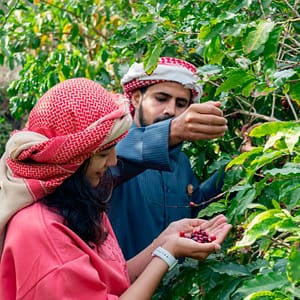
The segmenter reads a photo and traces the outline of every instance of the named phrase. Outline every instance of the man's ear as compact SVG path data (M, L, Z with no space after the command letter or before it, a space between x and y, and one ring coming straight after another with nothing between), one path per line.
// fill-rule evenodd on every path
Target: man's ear
M131 98L132 106L133 104L134 108L137 108L139 106L140 102L142 99L142 94L140 90L137 90L133 92Z

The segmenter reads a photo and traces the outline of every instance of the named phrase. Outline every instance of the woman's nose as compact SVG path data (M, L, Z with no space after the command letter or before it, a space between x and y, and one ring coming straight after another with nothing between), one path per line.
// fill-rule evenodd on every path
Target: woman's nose
M114 147L110 153L107 159L106 164L107 167L114 166L117 164L117 160L116 151Z

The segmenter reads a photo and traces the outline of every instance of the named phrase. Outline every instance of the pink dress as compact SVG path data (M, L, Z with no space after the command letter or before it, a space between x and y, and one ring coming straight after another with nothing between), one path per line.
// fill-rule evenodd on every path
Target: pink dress
M109 233L107 238L101 246L96 246L92 249L72 231L64 225L62 217L51 211L44 204L37 203L22 210L13 217L9 224L0 265L0 300L60 300L71 299L86 300L117 299L129 287L130 283L125 260L106 215L103 218L104 224Z

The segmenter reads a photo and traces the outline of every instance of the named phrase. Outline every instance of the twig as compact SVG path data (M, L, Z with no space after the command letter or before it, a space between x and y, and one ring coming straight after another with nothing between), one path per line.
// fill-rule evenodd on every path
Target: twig
M250 116L264 120L269 122L276 121L280 121L280 120L274 117L269 117L261 114L249 112L242 110L236 110L235 113L238 113Z
M290 8L297 18L300 18L300 15L296 9L286 0L284 0L284 1L289 8Z
M265 20L266 18L266 17L262 4L261 0L257 1L259 2L259 5L262 13L264 17Z
M291 52L297 52L295 53L300 54L300 51L293 47L289 45L284 43L285 42L279 42L280 45L291 50L293 51Z
M6 23L8 19L12 13L16 8L16 7L19 2L20 1L16 1L15 5L10 9L8 13L5 17L3 24L1 25L4 29L4 26Z
M291 100L288 94L285 94L285 97L287 101L294 116L295 120L299 121L297 120L299 120L296 112L293 105Z
M275 108L276 96L275 92L273 92L272 103L271 115L272 119L274 116Z

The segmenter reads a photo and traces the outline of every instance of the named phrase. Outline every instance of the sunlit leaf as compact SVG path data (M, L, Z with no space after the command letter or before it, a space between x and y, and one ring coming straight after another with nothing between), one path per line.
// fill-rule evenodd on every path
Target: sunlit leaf
M248 158L254 155L256 155L263 152L261 151L264 150L260 147L257 147L252 150L247 152L244 152L240 154L240 155L233 159L232 160L232 161L227 164L226 169L227 170L231 168L232 166L236 165L240 165L244 163Z
M280 210L276 209L272 209L261 213L255 216L248 226L247 229L244 234L242 240L236 243L236 247L243 247L248 246L254 243L255 241L263 236L266 236L269 232L275 228L277 222L282 221L285 217L285 216Z
M283 85L287 79L291 77L296 74L295 70L291 69L286 69L288 70L278 71L273 74L274 81L273 84L278 87Z
M258 24L255 30L250 32L247 37L244 44L245 52L249 53L256 50L263 45L264 45L267 40L269 36L270 31L272 30L274 26L274 22L270 21L261 20Z
M144 68L147 74L150 75L156 67L159 59L160 53L161 55L162 46L161 42L158 42L152 50L148 59L147 60L144 65Z

